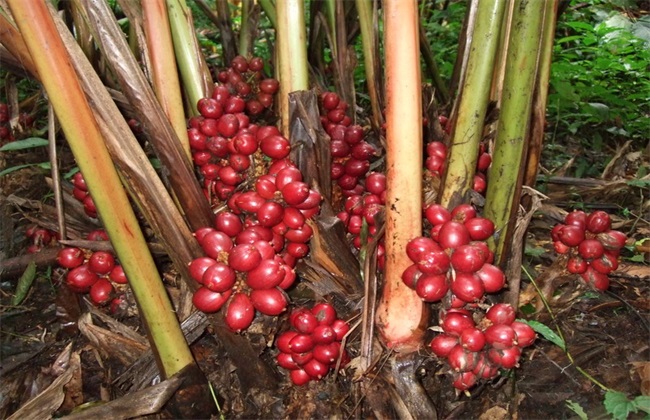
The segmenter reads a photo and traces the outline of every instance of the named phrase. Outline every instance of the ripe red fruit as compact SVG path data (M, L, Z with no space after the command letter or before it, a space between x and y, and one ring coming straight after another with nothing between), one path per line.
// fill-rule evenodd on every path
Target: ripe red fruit
M206 118L219 119L223 113L223 109L222 104L218 101L212 98L201 98L197 103L197 108L201 115Z
M488 310L486 314L486 318L496 325L509 325L513 323L516 317L515 312L511 305L504 303L498 303L491 306Z
M306 373L305 370L301 369L290 370L290 378L293 384L299 386L305 385L306 384L312 379L309 374Z
M309 224L305 223L300 229L289 229L285 234L285 239L290 242L301 243L307 243L312 236L313 231Z
M115 265L115 260L114 256L110 253L105 251L95 251L90 257L88 262L88 266L90 270L100 275L104 275L108 274L112 270Z
M303 366L304 371L312 378L318 380L322 379L329 371L329 366L315 359L312 359Z
M350 328L349 324L345 321L340 319L337 319L332 322L331 326L334 331L335 331L336 335L336 340L339 341L343 340L343 339L348 333L350 329Z
M239 120L236 115L232 114L225 114L218 120L217 129L218 133L222 136L226 138L230 138L234 136L238 132L239 128Z
M452 266L456 271L461 272L472 273L479 270L486 262L486 256L482 250L477 247L470 245L462 245L456 248L451 256L450 261Z
M287 353L291 353L291 348L290 350L289 344L294 337L298 335L297 331L289 330L279 335L276 341L276 346L280 352Z
M482 350L485 345L486 341L484 334L482 331L476 328L470 328L463 331L459 337L459 341L460 345L468 351L473 352L478 352Z
M423 274L419 269L417 264L412 264L403 271L402 276L402 281L410 288L414 290L418 280Z
M418 263L421 259L423 254L433 251L440 251L441 247L437 243L431 239L426 237L416 237L408 242L406 248L406 252L411 261ZM352 197L350 197L346 203L346 208L348 202Z
M201 283L210 290L216 292L223 293L230 289L234 286L236 279L236 274L234 270L223 262L215 262L206 269L202 277Z
M582 273L581 276L586 283L591 286L600 291L605 291L609 286L610 281L608 276L596 270L590 266L585 273Z
M449 289L447 281L447 274L437 274L435 275L424 275L420 276L415 285L415 290L419 297L426 302L436 302L441 300L447 293Z
M275 79L268 78L263 80L259 83L259 87L262 92L272 95L276 93L278 91L279 87L279 82Z
M602 244L598 240L594 239L586 239L580 243L578 247L578 252L582 258L590 260L600 258L604 253L605 249Z
M232 239L224 233L216 230L208 231L199 242L202 248L207 255L215 260L219 258L221 253L226 252L226 253L230 252L233 247Z
M422 273L430 275L440 275L444 274L449 270L450 264L450 259L447 253L443 250L439 249L422 253L417 263L418 268Z
M460 313L453 312L451 313L447 313L441 321L441 325L444 331L449 334L454 336L458 336L466 329L475 327L475 323L471 317Z
M484 241L493 235L495 227L493 222L488 219L480 217L475 217L467 220L464 224L467 229L471 239L474 241Z
M293 353L303 353L308 352L312 350L315 344L311 334L300 333L291 339L289 343L289 347Z
M487 328L484 333L487 343L496 349L505 349L517 345L515 330L510 325L500 324L495 324Z
M276 357L277 364L281 367L285 369L290 370L299 369L299 365L294 361L291 354L289 353L280 352Z
M203 281L203 275L208 268L218 262L214 259L209 257L200 257L195 259L190 262L188 268L190 276L197 282L202 283Z
M611 220L609 214L603 211L599 210L589 215L586 220L586 229L593 233L599 233L607 231L611 228Z
M128 279L121 265L116 265L111 271L109 274L109 279L113 282L117 284L126 284L128 283Z
M569 247L573 247L578 246L581 242L585 240L585 229L575 225L565 225L559 232L559 238L561 242Z
M213 313L218 311L229 299L232 293L232 289L225 292L224 293L214 292L204 287L201 287L194 292L192 301L195 307L199 310L206 313Z
M451 213L452 220L457 221L461 223L464 223L471 219L476 217L477 214L475 209L472 205L468 204L460 204L454 208Z
M510 369L515 368L518 364L519 359L521 355L521 351L520 347L515 346L503 349L499 349L493 348L488 351L488 357L491 362L501 367L506 369Z
M73 175L72 180L72 182L75 187L83 191L88 191L88 188L84 178L81 172L77 172Z
M248 295L241 293L235 293L232 297L228 305L225 316L225 322L230 329L235 332L239 332L249 327L252 322L255 315L255 310Z
M490 154L486 152L485 152L480 155L478 159L477 166L478 171L482 172L486 172L490 165L492 160Z
M580 210L578 210L568 213L565 217L565 224L580 227L583 231L586 227L586 222L587 216L585 212Z
M275 288L270 289L260 290L252 290L250 294L250 299L255 309L263 314L271 316L276 316L285 311L288 304L288 299L285 293L281 289Z
M66 278L66 283L70 289L77 293L87 293L91 287L100 278L97 274L89 269L88 264L83 264L74 268L67 273Z
M284 207L278 203L272 201L268 201L263 203L260 208L256 212L256 216L261 226L268 227L272 227L283 221Z
M475 274L478 276L482 283L486 293L496 293L500 291L505 285L505 276L503 272L497 267L491 264L485 263Z
M311 311L318 321L318 325L325 325L330 326L337 318L336 311L332 304L320 302L314 305Z
M451 335L442 333L434 337L430 343L430 347L434 354L435 354L439 357L447 357L451 351L458 343L458 337Z
M228 263L230 267L238 271L245 272L250 271L258 266L262 260L260 252L253 246L249 244L239 244L232 248L228 257Z
M535 340L536 336L535 331L527 324L518 321L514 321L511 325L512 328L515 332L518 345L521 348L526 347L532 345Z
M288 156L291 148L290 143L286 138L280 135L273 135L265 138L260 141L260 148L263 153L267 156L273 159L282 159Z
M298 332L306 334L311 334L319 323L318 319L316 317L312 312L305 308L301 308L292 312L290 318L290 322L292 325Z
M604 274L608 274L618 268L618 258L609 251L605 251L605 252L601 258L593 260L590 265L594 269L599 272Z
M465 391L469 389L477 383L478 377L474 373L470 371L463 372L454 374L453 379L452 386L457 389L461 391Z
M104 230L100 229L98 229L92 231L87 234L87 240L96 241L108 241L109 239L107 234Z
M282 263L275 259L264 259L254 268L247 273L246 282L252 289L269 289L274 288L281 283L285 276L285 271Z
M227 211L221 211L216 215L215 220L215 225L216 229L222 232L228 236L233 237L237 235L242 231L243 227L241 220L238 216L231 212Z
M479 300L483 297L485 290L482 282L476 274L460 272L456 274L456 278L451 282L451 289L452 293L466 302L474 302Z
M608 230L597 235L597 238L602 244L606 250L614 251L618 251L624 247L627 240L627 236L623 233L619 231L613 230Z
M465 372L472 371L475 367L479 360L478 353L466 351L461 345L456 345L450 352L447 357L450 367L454 370L458 372Z
M282 197L286 203L292 206L298 205L304 202L309 196L310 190L309 186L305 183L300 181L294 181L288 183L281 188Z
M567 264L567 271L573 274L580 274L584 273L589 265L586 260L578 256L573 256L568 259Z
M111 282L105 278L99 278L90 288L89 295L91 300L94 304L99 306L109 302L112 298L114 290L113 286Z
M339 104L340 100L339 96L336 93L332 92L326 92L321 95L322 104L326 111L327 110L332 110L336 108Z
M60 250L57 255L57 262L61 267L71 269L79 266L84 263L84 255L81 249L74 247L68 247Z
M438 234L438 241L443 248L457 248L470 242L470 237L466 227L461 223L454 221L450 221L443 224Z
M340 343L335 341L328 344L322 344L316 345L312 351L314 359L318 361L327 365L335 364L339 356L340 352Z
M444 207L438 204L433 204L428 206L425 210L425 216L428 221L434 226L443 224L451 220L451 213Z

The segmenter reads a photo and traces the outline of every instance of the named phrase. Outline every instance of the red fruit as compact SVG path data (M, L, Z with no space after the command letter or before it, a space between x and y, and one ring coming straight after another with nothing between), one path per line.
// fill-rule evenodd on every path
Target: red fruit
M590 266L585 273L582 273L581 276L586 283L591 286L600 291L605 291L609 286L610 281L608 276L596 270Z
M467 220L464 224L467 229L471 239L474 241L484 241L493 235L495 227L493 222L488 219L480 217L475 217Z
M255 314L255 310L248 295L241 293L235 293L229 302L225 317L225 322L232 331L239 332L249 327L253 320Z
M462 245L456 248L451 256L450 261L453 268L458 272L472 273L479 270L486 262L486 256L480 248L469 245Z
M232 268L238 271L245 272L251 271L259 265L262 260L260 252L253 246L249 244L239 244L232 248L228 257L228 264Z
M57 262L60 266L64 268L71 269L79 266L84 263L85 258L83 252L79 248L73 247L68 247L60 250L57 255Z
M449 221L442 225L438 234L438 241L443 248L457 248L470 242L470 237L466 227L461 223L454 221Z
M361 141L353 147L350 153L352 157L358 160L369 160L376 155L377 151L374 146L364 141Z
M452 386L457 389L461 391L465 391L469 389L476 384L478 379L476 375L470 371L466 371L468 372L463 372L454 374L453 379Z
M287 184L294 182L298 182L302 181L302 174L298 168L292 165L290 165L278 170L275 180L275 183L278 190L282 190Z
M261 196L266 199L273 199L277 190L275 181L275 177L268 175L263 175L256 180L255 185L255 191Z
M505 285L505 276L503 272L497 267L491 264L485 263L475 274L478 276L482 283L485 291L485 293L496 293L500 291Z
M206 269L202 277L201 284L210 290L216 292L223 293L230 289L234 286L236 279L236 274L234 270L223 262L215 262Z
M301 228L304 224L306 220L303 214L299 210L292 207L285 207L284 210L283 217L282 221L287 227L293 229L297 229Z
M340 100L339 96L336 93L332 92L326 92L321 95L322 104L326 111L327 110L332 110L336 108L339 104Z
M264 64L263 59L260 57L252 57L249 62L248 65L249 70L257 72L263 70Z
M235 171L239 172L243 172L247 170L250 166L250 161L249 157L243 154L239 153L234 153L229 156L229 164Z
M585 212L580 210L578 210L567 214L565 217L565 224L569 225L573 225L582 228L583 230L586 228L586 224L587 216Z
M241 98L237 96L232 96L227 99L224 108L224 112L232 114L236 114L244 112L246 108L246 102ZM248 124L242 125L240 120L240 128Z
M77 172L73 175L72 180L72 182L75 187L87 192L88 188L84 178L81 172Z
M111 282L105 278L99 278L90 288L89 295L91 300L95 305L99 306L111 301L114 290L113 286Z
M348 333L350 329L350 328L349 324L345 321L340 319L337 319L332 322L331 326L334 331L335 331L336 335L336 340L339 341L343 340L343 339Z
M332 343L336 340L336 334L332 327L327 325L318 325L314 330L311 335L315 343L325 345Z
M581 242L585 240L585 233L584 228L574 225L565 225L559 232L559 238L562 243L570 247L578 246Z
M318 361L327 365L335 364L339 356L340 352L340 342L332 342L325 345L324 344L316 345L312 351L314 359Z
M233 237L237 235L242 231L243 227L241 220L238 216L231 212L227 211L221 211L216 215L215 220L215 225L216 229L222 232L228 236Z
M601 243L601 242L595 239L586 239L580 243L578 247L578 252L582 258L590 260L600 258L604 253L605 249Z
M458 297L468 303L478 301L484 296L485 290L482 282L476 274L470 273L463 273L461 272L456 274L456 278L451 282L451 291Z
M208 137L206 141L206 146L208 151L213 155L220 158L225 158L229 152L228 148L230 143L228 139L220 136L214 137Z
M567 271L573 274L580 274L584 273L589 265L589 263L579 256L573 256L568 259L567 264Z
M344 165L344 169L346 174L354 177L361 177L366 174L369 169L370 165L369 160L362 160L351 158L346 161Z
M114 256L110 253L105 251L95 251L90 257L88 263L88 268L92 271L100 275L104 275L108 274L112 270L115 265L115 260Z
M337 318L336 311L332 304L320 302L314 305L311 311L318 321L318 325L325 325L330 326Z
M427 148L426 148L428 156L435 156L443 160L447 159L446 158L447 152L447 147L441 142L435 141L427 144Z
M97 229L92 231L87 234L87 240L96 241L107 241L110 239L105 231L101 229Z
M319 322L315 315L312 312L305 308L301 308L296 310L292 313L290 317L290 321L292 325L298 332L306 334L311 334L314 330L319 324Z
M87 195L84 199L83 202L84 210L88 216L92 218L96 218L97 216L97 209L95 204L93 200L92 199L91 195Z
M503 324L496 324L488 327L484 332L487 343L496 349L505 349L517 345L516 336L514 329L511 326Z
M195 307L201 311L207 313L213 313L218 311L229 299L232 293L232 289L223 293L213 292L205 287L201 287L194 292L192 301Z
M303 353L308 352L312 350L315 344L311 334L298 334L289 341L289 347L293 353Z
M447 274L425 275L420 276L415 285L415 290L419 297L426 302L436 302L441 300L447 293L449 289L447 281Z
M259 89L263 92L272 95L276 93L278 91L279 87L279 82L275 79L268 78L263 80L259 83Z
M490 165L492 160L490 154L486 152L485 152L480 155L478 159L477 166L478 171L482 172L486 172Z
M260 141L260 148L263 153L267 156L273 159L282 159L288 156L291 148L290 143L286 138L280 135L273 135L265 138Z
M276 316L285 311L289 302L286 294L281 289L275 288L270 289L260 290L252 290L250 294L250 299L255 309L263 314L271 316Z
M222 104L218 101L212 98L201 98L197 103L197 108L201 115L206 118L219 119L223 113L223 109Z
M601 233L611 229L611 220L609 214L600 210L593 213L587 217L586 222L586 229L593 233Z
M72 193L74 198L79 201L82 202L84 202L83 201L89 193L76 187L73 187Z
M439 357L447 357L453 348L458 345L458 337L447 334L440 334L435 336L430 343L430 347L434 354L435 354Z
M268 201L263 203L256 213L256 216L261 226L268 227L272 227L283 221L284 207L278 203L272 201Z
M289 242L286 246L286 252L292 256L298 259L303 258L309 253L309 247L307 244L301 243Z
M296 369L290 371L290 378L293 384L299 386L305 385L306 384L312 379L309 374L308 374L302 369Z
M512 329L515 331L517 342L518 347L522 348L527 347L533 344L535 340L536 336L535 332L529 325L518 321L516 321L511 324Z
M254 213L258 211L267 201L262 197L254 191L248 191L236 196L235 203L240 210L250 213Z
M569 252L570 248L570 247L566 245L562 242L558 240L559 241L555 241L553 244L555 251L559 254L565 254Z
M476 217L477 214L475 209L472 205L468 204L460 204L454 208L451 213L452 220L457 221L461 223L464 223L471 219Z
M459 336L466 329L475 327L475 323L471 317L460 313L453 312L451 313L447 313L442 320L441 325L444 331L449 334L455 336Z
M219 259L221 253L225 252L227 253L231 251L233 247L232 239L223 232L212 230L204 235L201 241L199 241L205 253L210 257L214 259Z
M203 281L203 275L208 268L217 263L215 259L208 257L200 257L193 260L189 263L188 269L191 277L197 282L202 283Z
M518 346L514 346L509 348L503 349L497 349L493 348L488 351L488 357L491 362L503 368L507 369L511 369L517 366L519 359L521 355L521 350Z
M111 271L109 274L109 279L113 282L119 284L126 284L128 283L128 279L121 265L116 265Z
M353 125L346 128L345 131L344 139L348 144L353 145L358 143L363 140L364 133L363 128L358 125Z
M285 369L290 370L299 369L299 365L294 361L291 354L289 353L280 352L276 357L277 364L281 367Z
M443 224L451 220L451 213L444 207L438 204L432 204L425 209L425 216L428 221L434 226Z
M313 354L311 350L303 353L291 352L292 358L299 366L303 366L313 358Z
M299 334L295 331L290 330L280 334L276 340L276 346L281 352L286 353L291 353L291 350L289 346L290 341Z
M232 114L225 114L218 120L217 129L218 133L223 137L230 138L234 136L238 131L240 127L239 120L236 115Z
M608 230L608 231L597 234L597 238L602 244L606 250L615 251L622 249L625 245L627 240L627 236L623 233L619 231L613 230Z
M403 282L411 289L415 289L418 280L423 274L418 268L418 264L412 264L404 270L401 277Z
M487 189L487 182L484 174L480 173L476 173L474 177L472 189L477 192L481 194L485 193Z
M594 269L599 272L604 274L608 274L618 268L618 260L617 256L613 254L609 251L605 251L604 255L601 258L593 260L590 265Z
M277 286L282 282L285 276L285 271L282 263L274 259L264 259L254 268L247 273L246 282L252 289L258 289L258 290L275 288Z
M486 314L486 318L496 325L509 325L513 323L516 317L515 312L511 305L504 303L498 303L491 306L488 310Z
M478 363L479 358L478 353L466 351L461 345L457 345L452 349L447 357L450 367L454 370L458 372L465 372L472 371Z
M201 120L199 124L199 128L200 132L206 136L211 137L216 136L219 132L218 124L218 120L210 118L206 118Z
M309 224L305 223L300 229L289 229L285 234L285 239L290 242L301 243L307 243L312 236L313 231Z
M432 251L440 251L441 247L437 243L431 239L426 237L416 237L408 242L406 248L406 252L408 256L413 262L417 263L422 259L422 255ZM349 197L346 201L346 210L347 208L347 204L353 197ZM358 197L360 196L353 196Z
M309 196L310 192L310 188L306 183L299 181L292 181L283 186L281 189L282 196L284 200L288 205L293 206L298 205L304 202Z
M71 290L77 293L87 293L93 284L98 281L99 277L96 273L90 270L88 264L83 264L74 268L67 273L66 278L66 283Z
M303 366L304 371L312 378L318 380L322 379L329 371L329 366L315 359L312 359Z
M191 128L187 130L188 137L190 146L193 151L204 151L207 147L207 137L199 130L195 128Z
M459 338L459 342L462 347L468 351L473 352L478 352L482 350L485 345L486 341L484 334L482 331L476 328L469 328L462 332Z
M230 166L224 166L219 169L218 177L225 185L230 186L235 186L243 181L243 175Z

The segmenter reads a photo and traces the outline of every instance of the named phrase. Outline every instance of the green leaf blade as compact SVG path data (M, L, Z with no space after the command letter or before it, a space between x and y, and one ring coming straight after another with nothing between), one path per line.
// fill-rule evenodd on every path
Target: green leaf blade
M1 147L0 146L0 151L4 152L21 150L47 146L49 143L47 139L40 138L36 137L31 137L25 139L13 141L8 143Z
M11 303L14 307L20 305L27 295L36 276L36 263L32 260L28 265L18 281L16 288L15 294L12 298Z
M534 331L541 335L547 340L551 342L559 347L564 351L566 351L566 344L564 340L550 328L544 324L537 321L532 320L528 320L518 319L518 321L528 324Z

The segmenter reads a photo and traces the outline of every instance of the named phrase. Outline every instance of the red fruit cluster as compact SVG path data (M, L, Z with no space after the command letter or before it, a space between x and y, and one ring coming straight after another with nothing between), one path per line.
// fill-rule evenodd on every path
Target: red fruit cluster
M276 345L279 350L276 360L279 366L290 371L290 379L296 386L304 385L313 380L321 380L333 368L340 362L339 366L344 367L349 361L349 357L346 351L341 345L341 341L348 332L350 328L346 321L338 319L334 307L328 303L317 303L311 310L306 308L297 308L290 314L290 322L292 329L279 335L276 341Z
M439 204L432 204L425 209L425 216L432 226L430 237L420 237L412 239L407 245L406 251L413 264L404 271L402 279L406 285L413 289L425 302L437 302L447 297L451 307L457 308L469 303L481 302L485 293L495 293L501 290L505 283L505 276L499 268L493 265L493 254L484 241L494 233L494 225L490 220L477 216L476 211L471 205L461 204L450 212Z
M111 252L103 251L85 252L81 249L76 247L67 247L60 250L57 256L57 261L60 266L68 270L65 277L66 284L74 292L83 294L88 293L91 300L95 305L100 306L111 302L115 296L116 285L123 285L129 283L122 267Z
M363 192L360 194L352 194L347 197L344 204L344 210L338 213L337 216L344 224L348 233L352 236L352 243L355 248L360 249L363 244L361 242L361 233L364 221L368 227L368 236L367 240L371 241L377 232L377 223L376 216L383 211L385 205L386 189L386 178L384 174L377 172L371 172L367 176L364 182ZM379 268L383 269L385 260L384 251L383 238L378 245L377 263Z
M370 167L370 160L378 154L375 147L364 140L364 129L358 125L353 125L350 117L346 115L348 104L339 98L338 94L331 92L326 92L321 95L321 124L331 139L330 148L332 160L331 169L331 177L341 189L345 196L363 194L363 184L359 182L365 177Z
M73 189L72 193L74 198L83 204L85 213L92 218L98 218L97 209L93 200L88 190L88 187L85 181L81 172L77 172L72 176Z
M0 142L4 143L5 141L9 142L14 140L13 134L10 127L9 122L10 117L8 105L4 103L0 103Z
M279 83L276 79L263 77L264 63L262 58L258 57L254 57L249 60L242 56L236 56L232 61L229 68L218 73L217 76L218 81L228 90L230 94L244 100L245 104L246 114L253 116L257 116L273 105L273 97L279 88Z
M568 255L567 269L570 273L579 274L586 283L598 290L603 291L609 287L609 279L608 274L618 268L618 258L621 250L625 245L627 238L625 234L619 231L611 230L611 218L605 211L596 211L590 214L578 210L570 213L565 217L565 224L558 224L552 229L551 234L556 252Z
M488 380L496 377L499 373L499 369L511 369L517 366L524 347L532 345L535 340L535 332L529 325L515 320L515 311L509 304L499 303L489 308L483 320L477 325L472 317L472 313L465 309L449 309L440 316L440 327L443 332L432 339L430 346L431 350L439 357L446 359L453 372L453 387L463 391L469 389L481 379Z
M427 144L426 153L427 151L427 157L425 161L425 167L433 176L441 176L446 168L447 152L447 147L443 142L435 141ZM485 151L485 146L481 144L479 152L479 157L477 163L476 172L474 178L473 189L479 193L484 194L487 188L487 171L491 163L491 155Z
M58 236L57 232L47 229L41 227L37 225L32 225L26 229L25 234L30 243L27 248L27 252L31 254L39 252L45 247L52 243L52 240Z

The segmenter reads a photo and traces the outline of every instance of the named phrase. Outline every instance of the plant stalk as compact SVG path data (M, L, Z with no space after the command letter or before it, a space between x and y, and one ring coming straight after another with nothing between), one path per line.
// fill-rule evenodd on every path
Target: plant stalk
M378 14L375 6L375 2L371 0L356 0L356 5L359 17L364 63L368 93L370 100L372 113L372 117L371 121L373 129L378 133L383 123L382 107L383 103L383 86L381 62L379 58L379 53Z
M417 4L415 0L386 0L384 4L385 28L385 56L387 108L386 113L387 128L386 133L387 147L386 156L387 178L385 253L385 275L383 288L376 319L381 336L388 347L401 352L413 352L421 346L427 320L427 308L414 290L407 287L401 279L402 273L411 263L405 251L407 243L412 239L422 234L422 155L421 88L419 58L419 38Z

